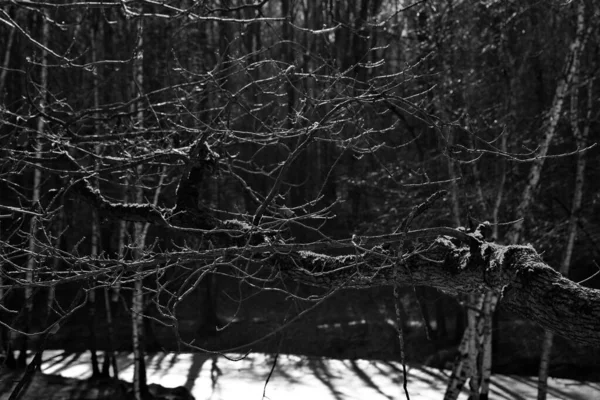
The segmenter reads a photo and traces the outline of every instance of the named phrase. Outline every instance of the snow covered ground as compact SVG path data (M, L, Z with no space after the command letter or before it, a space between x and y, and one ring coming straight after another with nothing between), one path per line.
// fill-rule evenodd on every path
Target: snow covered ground
M279 355L275 369L265 388L265 383L273 364L274 356L254 353L240 360L241 355L216 356L201 354L156 353L147 356L148 381L168 387L186 386L198 400L264 399L273 400L345 400L358 399L381 400L403 399L401 364L394 362L359 360L339 360L288 355ZM439 400L443 398L449 372L425 367L410 367L409 372L409 392L412 400ZM44 373L84 379L91 375L89 353L66 354L61 351L46 351L42 368ZM496 375L492 377L491 399L536 399L536 378ZM548 399L600 400L600 384L561 379L550 379ZM131 380L133 372L133 359L131 354L121 354L118 359L121 380ZM466 393L459 399L467 399Z

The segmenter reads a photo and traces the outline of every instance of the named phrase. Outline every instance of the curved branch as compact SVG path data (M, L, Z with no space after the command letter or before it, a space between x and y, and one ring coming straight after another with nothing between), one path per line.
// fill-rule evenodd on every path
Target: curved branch
M431 248L425 252L411 254L403 263L404 268L398 268L398 279L402 285L421 285L434 287L451 294L479 292L486 290L492 290L500 295L502 304L508 309L559 335L589 345L600 346L600 291L582 286L566 278L545 263L532 246L503 246L490 243L481 244L481 254L475 254L467 247L457 247L447 239L441 238L436 240ZM346 287L363 288L392 284L394 259L389 255L370 253L358 256L331 257L310 252L300 252L296 255L279 255L277 262L282 272L299 282L324 287L339 285Z

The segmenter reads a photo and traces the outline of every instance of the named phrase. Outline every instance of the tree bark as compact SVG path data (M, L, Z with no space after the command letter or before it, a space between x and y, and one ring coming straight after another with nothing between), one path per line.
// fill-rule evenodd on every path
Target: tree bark
M568 227L567 241L561 266L560 271L564 276L568 276L577 235L579 215L582 203L586 163L585 153L580 152L577 157L575 184ZM591 91L592 79L589 84L587 123L582 132L579 126L579 117L578 108L579 98L578 93L579 73L579 69L576 67L573 76L573 90L571 96L570 116L572 131L578 147L583 149L587 144L587 139L592 109L592 89ZM538 375L538 400L545 400L547 396L547 384L554 333L545 329L540 359L540 363ZM578 30L583 28L583 1L579 8L580 12L579 25ZM578 58L572 62L578 63Z
M457 247L444 237L436 240L429 251L418 255L411 255L399 273L398 279L402 285L427 285L452 294L480 292L487 289L494 290L500 297L500 302L505 308L558 334L578 342L600 346L600 291L581 286L569 280L545 263L532 247L516 245L506 246L489 243L482 244L480 251L473 254L467 247ZM392 284L392 266L384 265L385 258L371 254L356 256L330 257L310 252L300 252L296 254L273 255L272 260L283 274L299 282L329 288L336 284L345 287L363 288Z
M146 377L144 346L143 300L143 280L141 276L134 281L134 288L132 298L132 339L134 358L134 372L133 383L135 400L145 400L148 396ZM132 88L131 94L137 94L139 99L143 97L144 74L143 62L144 52L144 29L143 20L139 19L135 25L136 39L134 53ZM135 260L142 258L146 235L142 222L134 222L133 257ZM137 128L141 129L144 125L144 114L142 100L132 103L132 112L135 116ZM135 198L137 203L143 203L143 182L140 181L135 189ZM140 180L143 172L139 164L136 172Z

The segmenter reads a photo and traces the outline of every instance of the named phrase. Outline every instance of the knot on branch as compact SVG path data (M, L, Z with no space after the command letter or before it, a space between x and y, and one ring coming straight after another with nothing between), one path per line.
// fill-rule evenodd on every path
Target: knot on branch
M220 155L215 151L211 147L203 138L200 138L191 145L189 156L191 163L191 169L200 168L210 174L217 172Z
M204 188L206 188L206 178L214 174L218 170L219 155L201 138L196 141L190 148L189 155L190 162L182 176L176 192L176 203L175 212L190 212L202 218L197 218L198 221L203 221L198 227L209 229L213 228L212 216L206 215L210 212L203 206L201 198Z

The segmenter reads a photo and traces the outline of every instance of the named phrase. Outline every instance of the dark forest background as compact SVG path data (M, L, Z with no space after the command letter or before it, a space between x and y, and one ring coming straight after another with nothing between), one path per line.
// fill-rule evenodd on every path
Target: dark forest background
M599 52L598 6L592 2L486 1L425 1L414 3L380 0L340 1L281 0L250 3L234 0L197 1L50 2L0 1L0 296L3 350L44 347L96 352L132 349L137 344L131 328L141 322L138 334L146 350L279 351L332 357L398 359L393 289L379 286L364 290L338 288L328 292L280 279L264 269L243 269L249 259L179 262L177 252L219 249L221 240L189 235L189 229L211 229L211 221L178 221L182 229L168 229L147 217L124 221L90 193L100 193L107 204L144 204L173 209L172 222L182 207L183 176L192 177L198 164L187 155L197 151L210 174L196 177L197 209L210 210L210 218L273 234L273 239L292 244L389 233L397 229L413 207L441 188L448 191L413 228L472 226L487 220L495 226L491 240L507 244L511 222L520 218L519 205L530 179L531 164L545 159L531 206L525 211L520 242L532 244L557 269L564 261L571 216L576 215L577 231L568 277L599 289L600 209L598 147L586 148L598 142ZM400 292L407 361L450 367L467 323L466 297L452 297L430 287L403 287ZM501 372L537 374L543 329L504 310L500 301L493 328L494 369ZM559 337L552 354L551 375L591 378L600 358L597 351ZM572 208L578 158L587 158L580 207ZM546 155L539 153L549 129L555 130ZM560 81L567 82L562 105L556 106ZM330 254L352 254L352 249L331 249Z

